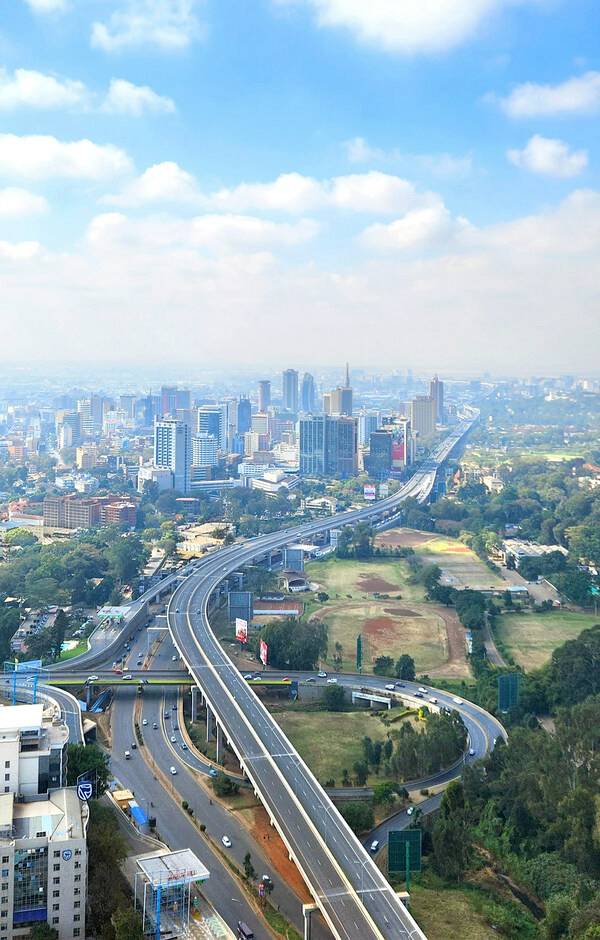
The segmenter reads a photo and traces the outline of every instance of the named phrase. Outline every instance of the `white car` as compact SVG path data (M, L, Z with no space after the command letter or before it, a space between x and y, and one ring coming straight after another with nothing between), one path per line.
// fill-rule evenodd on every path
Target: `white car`
M131 681L133 680L133 676L131 674L127 674L122 676L122 680L125 681Z
M177 662L177 657L176 655L172 655L171 660L172 658L172 662Z
M327 679L327 684L337 684L337 678L333 677Z
M320 671L318 674L318 678L327 678L327 673L323 671Z
M176 735L175 737L174 735L170 737L171 744L172 743L176 743L177 741Z
M429 690L423 687L419 687L418 691L423 694L427 694Z
M91 683L99 680L99 676L97 675L90 675L89 677L88 675L86 682Z
M229 848L231 847L232 843L230 838L226 835L224 835L221 840L224 847Z
M469 750L469 756L474 757L476 753L475 749L471 748Z
M386 684L385 687L386 690L390 691L394 691L395 689L395 688L394 684Z
M148 721L145 717L142 721L142 725L145 726L149 725L148 724Z
M407 810L407 815L410 816L414 813L415 808L414 806L410 806Z
M454 697L453 700L454 703L458 705L462 705L463 704L463 700L462 699L458 697Z
M170 774L172 775L176 775L177 773L177 769L173 766L171 766L170 769Z

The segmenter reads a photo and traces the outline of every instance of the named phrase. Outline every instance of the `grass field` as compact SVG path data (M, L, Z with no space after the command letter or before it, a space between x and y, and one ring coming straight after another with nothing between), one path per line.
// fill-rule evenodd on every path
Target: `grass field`
M86 639L82 639L74 646L69 649L64 649L61 653L59 658L60 662L71 659L88 651L88 644Z
M321 562L316 562L306 565L306 574L309 579L317 584L334 599L338 596L351 598L357 600L377 592L394 596L400 593L403 600L413 602L424 602L423 586L408 584L408 571L405 564L399 560L371 560L363 561L345 560L341 561L333 557Z
M364 759L361 743L363 736L369 736L374 741L386 741L387 730L382 721L368 711L342 712L311 712L296 710L276 712L274 716L287 736L319 780L323 782L329 779L335 779L337 785L341 786L342 772L345 767L351 775L354 762ZM399 722L392 726L398 731ZM370 782L384 778L374 777ZM412 717L408 716L404 720L412 721Z
M504 583L501 578L488 569L478 556L467 546L459 540L403 528L389 530L377 536L376 544L398 547L410 547L428 563L439 565L442 570L442 582L458 589L469 588L475 589L503 587Z
M516 662L526 670L532 670L542 666L548 661L553 650L566 641L574 638L583 630L600 621L600 617L585 614L557 611L541 615L523 613L504 615L497 620L494 630L499 641Z
M460 938L460 940L491 940L498 937L498 932L486 923L484 917L476 911L470 901L468 892L457 890L444 890L420 885L416 881L411 884L410 910L429 940L449 940L449 938Z

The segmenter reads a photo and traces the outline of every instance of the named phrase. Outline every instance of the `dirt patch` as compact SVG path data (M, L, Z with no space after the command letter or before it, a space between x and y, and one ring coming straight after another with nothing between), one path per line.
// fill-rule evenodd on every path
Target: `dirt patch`
M459 620L455 610L442 606L436 606L432 608L438 616L442 618L445 624L448 642L449 659L442 669L445 676L450 674L459 677L465 677L470 675L470 668L466 656L465 631ZM435 675L437 670L433 669L430 674Z
M398 592L398 585L389 582L380 577L372 576L368 573L362 572L359 576L357 583L358 589L367 593Z
M407 617L420 617L421 615L419 612L407 609L401 608L384 608L384 612L387 613L398 616Z
M364 626L364 631L370 640L387 641L394 640L397 627L397 623L393 619L385 617L379 617L366 620Z
M304 903L311 903L312 897L293 861L289 859L287 850L275 828L270 825L269 819L265 811L261 806L247 812L247 817L250 822L250 833L268 856L273 867L279 876L294 892ZM259 878L263 873L257 872Z
M377 535L375 539L375 544L393 548L408 547L412 547L419 546L436 538L434 534L412 530L402 529L395 529Z

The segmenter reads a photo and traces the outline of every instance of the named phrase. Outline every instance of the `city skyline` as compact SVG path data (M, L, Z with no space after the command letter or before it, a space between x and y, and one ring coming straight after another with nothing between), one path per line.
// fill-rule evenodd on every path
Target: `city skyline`
M374 10L343 0L264 0L237 10L231 3L122 0L73 4L62 0L15 0L7 9L0 46L0 109L4 117L0 153L0 259L9 361L61 358L122 362L160 355L172 360L275 362L288 348L293 330L295 357L337 364L341 353L368 366L392 367L408 348L414 369L481 370L518 374L535 373L535 351L543 340L545 371L594 371L598 330L596 277L600 204L594 125L600 102L596 6L589 0L564 3L449 2L435 11L410 1L401 19L395 3L382 0Z

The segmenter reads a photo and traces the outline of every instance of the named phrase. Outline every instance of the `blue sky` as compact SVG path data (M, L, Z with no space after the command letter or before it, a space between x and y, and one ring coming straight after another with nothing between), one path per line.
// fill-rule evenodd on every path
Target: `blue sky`
M14 338L8 355L18 360L36 335L45 351L67 352L75 358L129 357L219 358L226 347L233 361L280 361L294 326L297 355L304 361L334 362L347 356L371 366L408 365L452 371L538 372L557 370L598 371L593 341L598 338L599 186L600 14L596 0L204 0L5 0L0 31L0 307ZM398 346L375 340L393 334Z

